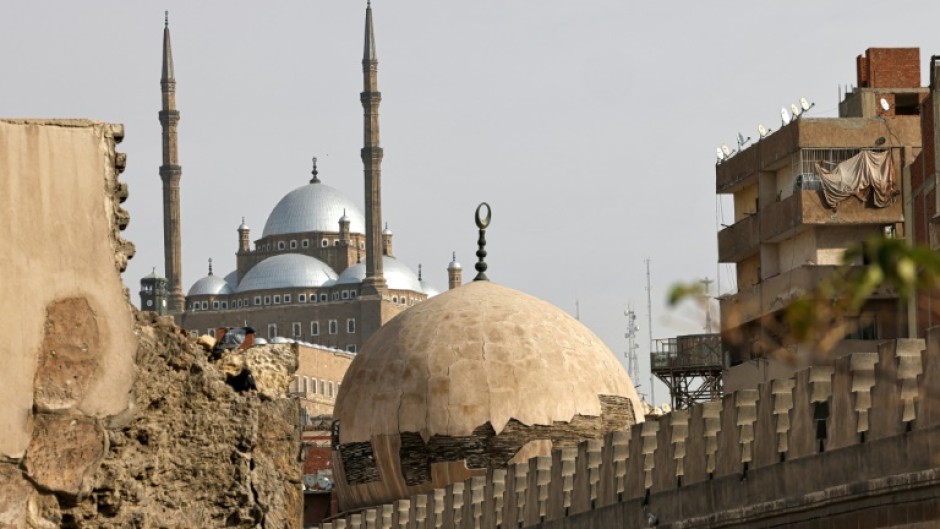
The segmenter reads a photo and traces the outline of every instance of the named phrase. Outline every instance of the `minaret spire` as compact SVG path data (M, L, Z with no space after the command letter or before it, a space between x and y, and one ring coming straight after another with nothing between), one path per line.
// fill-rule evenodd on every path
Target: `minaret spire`
M178 153L177 126L180 115L176 107L176 86L168 21L168 12L165 12L165 26L164 30L162 72L161 78L162 108L158 115L162 130L163 159L159 171L163 184L165 273L168 284L168 311L172 314L180 314L184 308L184 299L181 274L182 267L180 213L180 188L181 168L179 164Z
M373 24L371 2L368 2L366 11L363 62L364 87L360 97L364 112L364 145L360 153L364 166L366 233L366 276L363 282L363 295L383 295L387 289L383 271L383 251L381 201L381 162L384 154L380 144L379 115L378 111L381 100L377 79L378 61L376 51Z

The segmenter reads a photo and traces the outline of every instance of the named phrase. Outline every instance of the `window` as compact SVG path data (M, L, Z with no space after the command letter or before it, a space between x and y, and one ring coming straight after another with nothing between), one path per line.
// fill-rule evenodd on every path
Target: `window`
M270 305L271 303L271 296L264 296L264 305Z
M190 331L190 336L193 338L198 338L198 330L194 329Z
M261 296L255 296L254 299L254 305L259 306L257 305L261 305L262 300Z
M319 322L317 321L312 321L310 324L310 332L311 336L319 336Z
M348 344L346 347L346 351L354 353L358 352L357 351L357 346L354 344Z
M334 319L335 320L329 320L329 326L328 330L329 334L333 335L338 333L338 321Z
M214 328L211 328L207 329L206 335L212 336L216 336L215 335L216 330Z
M350 292L350 297L351 299L355 299L356 298L358 294L357 291L354 290Z
M276 304L280 304L281 302L281 295L274 295L273 298L273 303Z
M321 395L325 395L326 393L326 386L325 382L326 381L320 380L319 384L320 392Z
M332 381L328 383L328 396L331 398L335 397L334 396L334 385Z
M296 249L297 247L297 241L295 240L291 240L289 244L290 249Z
M269 340L274 338L278 335L277 332L277 325L275 324L268 324L268 338Z
M346 320L347 333L355 334L356 330L356 321L354 318L350 318Z
M349 299L349 291L347 290L343 290L341 294L342 299L345 299L343 300Z
M332 299L335 300L339 300L339 292L333 292L332 295Z
M292 337L297 338L298 338L302 336L302 326L300 322L296 322L292 323Z
M301 242L301 247L304 248L308 248L309 246L309 240L307 239L303 239Z
M338 246L339 244L339 240L334 240L333 242L333 246Z
M329 246L329 244L328 240L324 238L324 239L321 240L321 247L325 247Z
M298 295L298 303L305 303L306 301L306 295L305 293L301 293L299 294Z
M328 301L328 295L325 293L321 293L320 296L320 300L321 302L325 302Z
M218 301L214 301L213 300L212 305L213 310L219 310L220 306L220 302Z
M287 304L291 303L291 295L289 294L284 294L283 299L284 303Z
M201 304L202 311L203 310L208 310L208 301L203 301Z
M284 241L278 241L277 244L277 249L279 250L283 250L285 249L285 245Z
M392 303L398 304L398 298L397 296L393 296L392 299Z
M228 309L228 302L226 301L222 301L221 304L221 308L224 310Z

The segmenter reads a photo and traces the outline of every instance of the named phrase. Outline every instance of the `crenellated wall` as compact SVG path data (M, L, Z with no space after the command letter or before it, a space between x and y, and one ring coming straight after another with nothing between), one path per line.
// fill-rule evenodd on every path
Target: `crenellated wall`
M838 359L833 365L807 368L788 380L776 380L652 420L567 449L498 470L426 494L345 515L319 526L323 529L405 528L409 529L527 527L578 529L664 527L929 527L928 521L940 519L940 329L933 329L924 340L898 340L881 343L877 353L855 353Z

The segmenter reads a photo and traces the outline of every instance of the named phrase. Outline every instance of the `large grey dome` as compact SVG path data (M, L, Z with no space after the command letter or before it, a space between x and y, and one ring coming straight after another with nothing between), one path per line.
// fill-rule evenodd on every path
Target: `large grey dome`
M308 184L293 190L283 197L274 208L268 218L263 230L262 237L277 235L315 231L332 232L339 232L339 220L344 214L350 219L350 231L354 233L364 233L364 216L358 207L347 197L333 187L318 182Z
M238 282L237 277L237 270L234 270L225 276L225 281L229 284L233 291L237 289Z
M210 274L194 283L187 294L188 296L207 295L224 295L234 293L229 284L221 277Z
M416 292L424 292L415 272L406 265L389 256L383 256L383 274L387 284L388 288L396 290L408 290ZM366 269L364 261L346 268L340 275L336 284L357 284L362 282L366 274Z
M281 254L266 259L256 265L247 272L238 286L239 293L257 290L287 288L321 287L329 281L337 278L336 273L325 263L313 257L297 254Z

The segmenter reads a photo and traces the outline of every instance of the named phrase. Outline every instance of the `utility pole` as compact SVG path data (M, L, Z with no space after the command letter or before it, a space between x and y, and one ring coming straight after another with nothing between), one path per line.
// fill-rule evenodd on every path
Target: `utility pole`
M648 332L649 334L649 350L651 356L654 349L654 340L652 332L652 318L651 287L650 264L650 260L648 257L645 261L646 267L646 274L647 284L646 288L647 292ZM652 364L650 367L650 389L651 405L655 407L655 399L654 376L652 372Z

